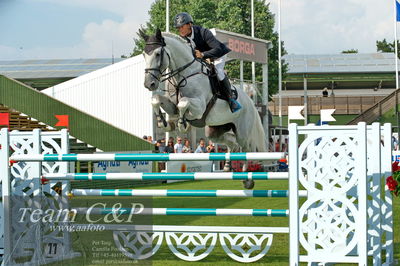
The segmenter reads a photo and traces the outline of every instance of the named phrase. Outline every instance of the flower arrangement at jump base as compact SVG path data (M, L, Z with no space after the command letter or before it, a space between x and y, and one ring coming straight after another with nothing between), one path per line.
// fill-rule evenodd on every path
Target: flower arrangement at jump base
M399 196L400 194L400 167L398 163L399 162L393 162L392 165L392 176L389 176L386 180L386 184L391 192L394 196Z

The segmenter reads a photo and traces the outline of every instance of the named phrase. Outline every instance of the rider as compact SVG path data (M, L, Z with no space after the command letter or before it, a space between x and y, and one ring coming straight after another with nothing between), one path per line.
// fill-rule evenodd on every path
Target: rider
M210 30L193 24L193 20L190 14L183 12L176 15L174 19L174 25L178 30L181 37L187 38L195 52L195 56L198 58L205 59L209 58L214 60L214 63L218 79L222 84L222 92L227 99L231 110L233 113L239 110L242 106L233 97L230 83L228 77L225 75L224 70L226 54L230 52L230 50L227 46L216 39Z

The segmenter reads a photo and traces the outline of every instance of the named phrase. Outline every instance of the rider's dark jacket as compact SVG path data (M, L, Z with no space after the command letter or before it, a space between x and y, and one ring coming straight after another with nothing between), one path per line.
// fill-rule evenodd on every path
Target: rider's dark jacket
M210 30L196 25L192 25L193 35L193 40L196 46L196 49L200 51L204 54L204 59L210 58L215 59L219 58L223 56L231 51L226 45L217 40Z

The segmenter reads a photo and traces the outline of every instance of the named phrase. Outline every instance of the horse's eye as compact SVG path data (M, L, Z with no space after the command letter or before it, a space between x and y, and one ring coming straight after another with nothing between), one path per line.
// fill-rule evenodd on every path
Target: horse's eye
M155 55L158 57L161 55L158 53Z

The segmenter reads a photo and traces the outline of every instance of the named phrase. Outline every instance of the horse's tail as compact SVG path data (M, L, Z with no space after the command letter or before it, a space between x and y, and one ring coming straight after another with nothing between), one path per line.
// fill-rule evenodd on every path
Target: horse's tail
M255 152L255 151L262 152L266 152L268 147L263 126L261 122L260 116L258 115L258 111L254 105L253 104L254 113L255 117L253 118L255 119L254 124L251 130L249 138L251 150Z

